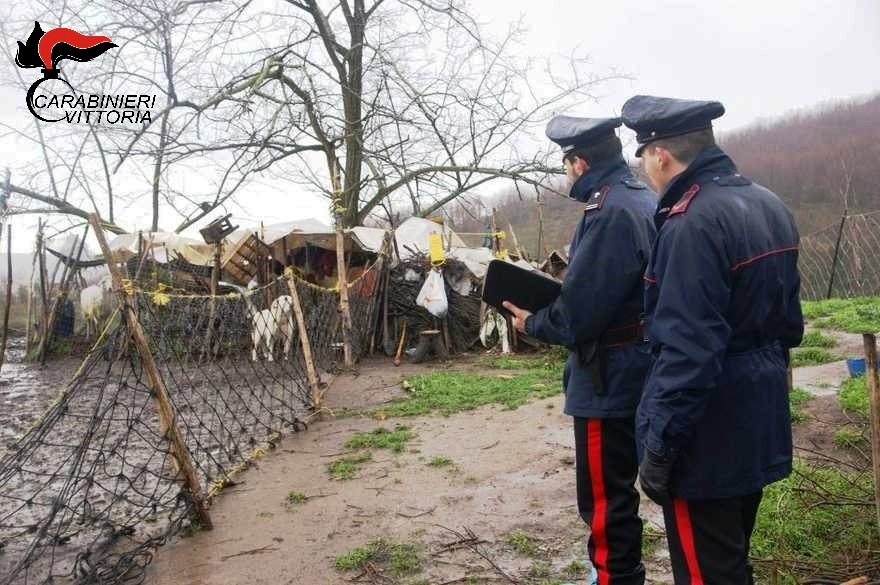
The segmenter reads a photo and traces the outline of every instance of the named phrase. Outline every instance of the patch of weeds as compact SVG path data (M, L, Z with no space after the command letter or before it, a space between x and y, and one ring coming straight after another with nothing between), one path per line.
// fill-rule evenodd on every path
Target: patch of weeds
M569 578L574 579L585 576L587 571L587 565L583 562L579 560L573 560L562 569L564 574Z
M652 526L646 522L643 527L642 544L642 557L646 559L653 558L659 545L661 544L665 537L665 532Z
M286 500L287 505L299 505L303 504L307 502L308 498L304 493L296 491L292 491L287 494Z
M846 412L859 414L867 418L869 414L869 401L865 375L854 378L850 378L842 383L838 399L841 409Z
M837 447L843 449L861 447L867 443L866 437L862 433L861 429L853 426L845 426L834 431L833 438L833 444Z
M796 386L789 394L790 410L790 414L792 423L797 424L805 421L808 417L801 407L812 399L813 397L810 393L803 389Z
M848 299L831 299L802 303L802 310L805 318L814 320L813 325L817 327L833 327L854 333L874 333L880 330L880 297L859 297Z
M360 470L362 464L372 460L372 453L368 452L364 452L355 455L342 457L331 462L327 465L327 470L333 480L349 480L355 477L356 473Z
M796 348L791 351L791 363L792 367L799 367L811 365L817 365L832 362L838 360L838 357L830 353L827 349L816 347L805 347L801 348Z
M412 390L408 396L391 403L382 409L382 413L389 416L418 416L437 411L444 415L450 415L461 411L470 410L489 404L500 404L511 410L521 406L531 398L542 398L558 395L561 391L561 370L535 369L508 376L477 375L463 372L436 372L416 376L408 380Z
M555 353L547 352L535 355L510 355L488 356L480 359L477 363L482 366L487 368L513 370L555 370L564 368L565 357L561 357Z
M181 536L184 538L189 538L195 536L203 531L203 527L200 520L197 518L193 518L188 525L184 527L181 531Z
M813 347L826 348L835 347L837 343L836 339L829 335L824 334L820 331L813 330L806 333L803 337L800 347Z
M362 570L369 562L385 567L388 573L396 577L400 577L418 572L422 568L416 545L395 543L382 539L372 541L363 547L356 548L336 558L335 563L335 568L340 571L347 571Z
M520 529L516 529L507 536L506 541L507 544L520 554L526 556L533 556L538 552L536 546L526 532Z
M399 453L403 451L407 442L414 437L408 426L402 425L396 425L393 430L384 427L380 427L366 433L357 433L345 443L345 447L351 449L378 448L385 449L389 449L395 453Z
M265 511L257 514L258 517L263 518L270 518L274 516L275 515L271 512Z
M528 569L527 574L530 578L539 579L550 577L552 568L549 562L545 561L534 561Z
M450 467L454 465L453 459L445 456L433 456L427 465L433 467L441 468Z
M832 566L846 563L853 565L868 561L880 545L873 506L869 505L872 499L873 485L869 475L846 472L830 467L818 467L796 462L793 475L766 487L751 542L751 552L754 557L769 559L785 559L779 568L796 567L800 561L806 566ZM781 583L798 583L809 575L790 572L783 573Z

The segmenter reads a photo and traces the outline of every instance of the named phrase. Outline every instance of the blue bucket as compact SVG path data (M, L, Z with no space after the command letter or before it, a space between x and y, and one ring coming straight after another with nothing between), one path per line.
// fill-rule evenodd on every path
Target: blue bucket
M856 377L864 375L866 372L866 362L864 358L847 358L846 362L850 377ZM880 359L878 359L877 366L880 370Z

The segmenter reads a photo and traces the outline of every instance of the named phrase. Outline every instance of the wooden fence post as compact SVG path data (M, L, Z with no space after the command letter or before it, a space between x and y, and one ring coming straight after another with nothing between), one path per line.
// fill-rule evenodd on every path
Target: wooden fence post
M305 363L307 376L312 398L313 407L316 412L320 412L323 393L321 390L319 378L314 363L310 340L308 336L308 331L299 295L292 272L288 278L288 283L289 293L292 299L294 312L296 320Z
M119 298L123 314L153 392L160 420L162 434L168 438L172 455L177 465L177 475L182 476L183 484L193 497L202 529L209 530L214 527L204 503L203 493L182 434L176 424L175 415L166 386L163 381L144 332L138 320L131 300L124 290L120 272L113 260L112 255L99 219L96 214L91 214L89 220L94 230L113 280L113 287Z
M348 290L344 244L343 215L339 208L343 205L342 197L343 191L339 174L338 161L336 161L333 169L331 178L335 197L334 202L338 283L340 297L339 302L342 319L343 349L345 366L351 369L354 365L354 360L351 341L352 327Z
M12 241L11 234L11 225L7 225L7 285L3 320L2 339L0 343L0 370L5 360L5 353L8 335L8 327L10 311L12 300L12 270L11 245Z
M867 389L869 397L870 413L870 432L872 452L875 503L878 527L880 532L880 378L877 367L877 350L875 334L863 334L866 364Z

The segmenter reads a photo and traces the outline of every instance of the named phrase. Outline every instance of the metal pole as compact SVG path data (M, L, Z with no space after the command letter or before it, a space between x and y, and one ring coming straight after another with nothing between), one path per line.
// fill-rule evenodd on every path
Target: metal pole
M845 207L843 215L842 215L835 247L828 287L827 291L826 298L831 298L835 277L836 270L838 262L840 248L844 227L847 217L847 210Z

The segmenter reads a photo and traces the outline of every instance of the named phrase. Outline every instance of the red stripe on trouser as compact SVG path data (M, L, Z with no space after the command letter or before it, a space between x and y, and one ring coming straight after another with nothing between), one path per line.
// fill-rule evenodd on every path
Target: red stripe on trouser
M703 585L703 580L697 559L695 542L687 502L682 499L674 499L674 507L677 531L684 554L690 578L690 585Z
M603 476L602 453L601 419L588 419L587 426L588 459L593 501L593 513L591 527L594 549L594 564L597 571L599 585L608 585L610 581L610 574L608 570L608 558L609 554L606 529L607 517L607 502Z

